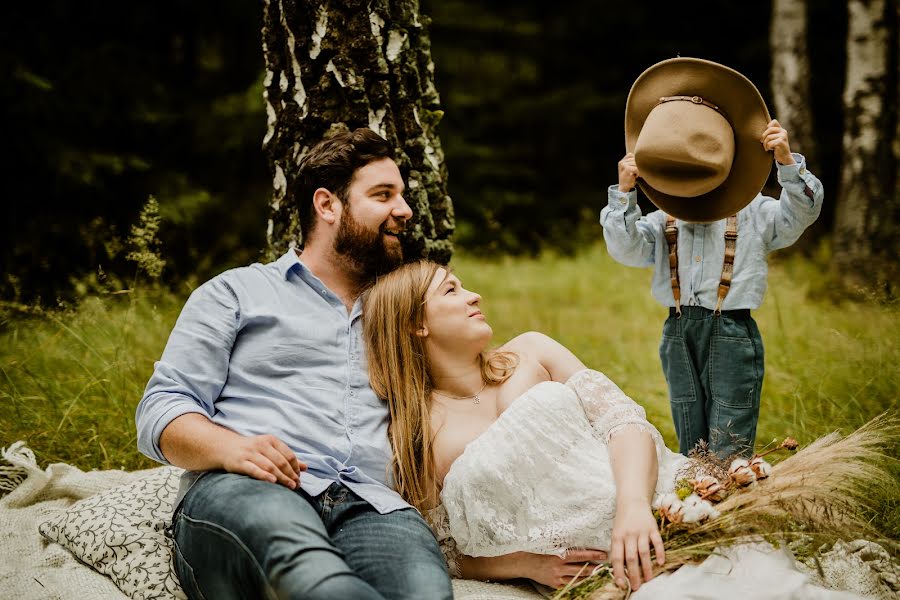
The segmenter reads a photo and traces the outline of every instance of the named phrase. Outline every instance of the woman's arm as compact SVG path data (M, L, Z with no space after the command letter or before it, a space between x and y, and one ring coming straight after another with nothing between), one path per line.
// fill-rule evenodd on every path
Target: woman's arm
M633 590L640 588L642 574L645 581L652 578L651 543L655 550L658 563L662 565L665 559L663 544L651 507L658 471L657 449L650 431L653 427L645 420L643 410L600 373L591 373L604 380L592 385L576 386L580 396L603 394L603 398L582 397L588 416L603 437L609 437L608 449L616 486L616 515L612 532L612 543L609 554L617 584L622 588L625 584L625 567ZM547 336L536 332L521 334L509 343L517 350L534 356L546 370L553 381L568 382L573 375L586 369L583 363L563 345ZM609 418L612 412L617 417Z
M626 425L613 434L608 445L610 460L616 485L616 514L612 531L610 555L614 579L619 587L625 587L625 566L633 591L641 586L641 573L645 582L652 578L652 562L650 556L650 544L654 547L658 564L663 565L665 561L663 543L651 507L658 471L658 463L655 445L649 432L635 425Z

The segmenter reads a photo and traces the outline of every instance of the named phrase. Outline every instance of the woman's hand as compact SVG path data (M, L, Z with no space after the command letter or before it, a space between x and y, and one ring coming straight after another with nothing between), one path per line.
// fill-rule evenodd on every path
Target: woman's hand
M518 578L528 578L553 588L560 588L570 583L574 578L578 582L591 575L595 563L605 562L608 558L607 552L596 550L569 550L563 558L556 555L548 555L523 552L516 552L495 557L479 557L461 556L461 577L474 579L499 581Z
M521 553L525 556L522 565L524 576L555 589L569 584L574 578L576 583L591 575L595 565L585 563L594 563L605 562L608 557L606 552L597 550L569 550L563 558L555 555L546 555L527 553Z
M650 545L652 544L656 554L657 562L661 567L665 561L665 554L657 523L649 504L644 498L628 501L621 499L618 503L612 533L610 554L614 580L617 586L624 589L626 572L633 591L639 589L641 582L650 580L653 576L652 570L653 566L650 555Z

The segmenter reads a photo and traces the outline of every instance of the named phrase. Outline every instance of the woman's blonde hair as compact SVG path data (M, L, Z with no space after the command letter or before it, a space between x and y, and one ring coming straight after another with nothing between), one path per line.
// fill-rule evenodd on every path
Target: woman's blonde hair
M431 428L430 411L430 396L432 385L423 337L416 333L424 326L424 306L428 289L439 269L446 268L434 262L422 260L404 265L378 279L374 286L366 292L363 319L370 384L377 395L388 403L391 420L389 431L393 454L392 461L393 476L396 489L407 502L422 512L436 502L436 487L433 451L434 433ZM517 366L517 356L508 352L485 351L480 356L482 380L487 384L505 381Z

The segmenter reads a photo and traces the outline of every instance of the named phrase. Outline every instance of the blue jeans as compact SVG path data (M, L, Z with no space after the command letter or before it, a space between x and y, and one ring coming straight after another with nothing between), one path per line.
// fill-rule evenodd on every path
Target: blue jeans
M190 600L264 599L452 599L450 578L433 533L418 512L411 508L382 514L341 484L335 483L314 499L305 492L231 473L209 472L194 483L175 514L173 526L176 549L176 572Z
M721 458L752 453L755 441L764 371L764 351L759 329L748 311L725 311L718 317L711 310L695 306L682 307L682 317L669 316L664 325L660 351L662 366L669 388L670 404L681 453L686 455L701 438L709 443L710 450Z

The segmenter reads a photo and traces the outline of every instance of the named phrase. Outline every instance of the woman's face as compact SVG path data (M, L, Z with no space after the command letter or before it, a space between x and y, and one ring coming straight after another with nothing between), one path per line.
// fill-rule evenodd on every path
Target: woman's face
M424 312L426 336L432 341L444 346L477 342L486 345L490 340L492 331L479 307L481 298L478 294L465 289L458 278L441 267L436 273L427 291Z

